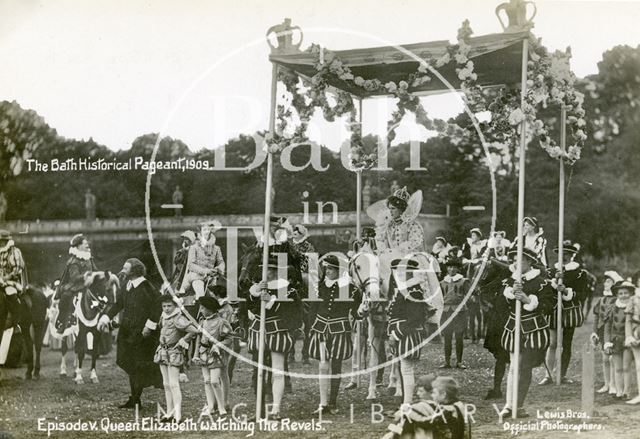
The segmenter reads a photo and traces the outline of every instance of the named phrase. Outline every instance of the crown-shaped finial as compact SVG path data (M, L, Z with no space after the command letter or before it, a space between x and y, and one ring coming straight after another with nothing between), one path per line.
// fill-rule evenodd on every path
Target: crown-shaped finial
M395 190L393 194L393 196L403 200L405 202L409 200L410 196L410 195L406 187L407 186L405 186L400 189Z

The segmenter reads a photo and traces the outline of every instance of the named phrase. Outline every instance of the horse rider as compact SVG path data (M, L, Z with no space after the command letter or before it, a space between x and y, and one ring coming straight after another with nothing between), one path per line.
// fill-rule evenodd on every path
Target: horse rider
M12 318L12 324L17 332L19 332L20 300L19 296L23 290L24 282L24 277L26 273L25 263L21 252L16 246L9 231L5 230L0 230L0 292L6 296L7 300L7 306ZM0 327L2 327L4 322L0 322Z
M215 244L216 239L214 233L221 228L221 224L217 220L213 220L201 224L199 237L194 244L189 247L186 268L186 273L183 279L179 294L181 296L187 295L187 290L189 286L194 290L196 300L205 295L206 289L206 284L211 283L215 284L219 275L225 273L225 264L220 247Z

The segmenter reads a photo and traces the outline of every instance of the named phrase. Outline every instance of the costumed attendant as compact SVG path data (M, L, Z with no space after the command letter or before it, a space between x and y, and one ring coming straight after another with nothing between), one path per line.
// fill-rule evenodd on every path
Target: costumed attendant
M253 355L253 360L257 362L260 338L260 302L264 300L266 309L265 324L265 360L269 356L271 360L271 366L273 370L272 383L272 400L271 412L267 414L268 418L274 420L280 419L280 408L285 386L284 376L286 356L293 345L292 337L289 332L300 327L301 323L301 302L297 291L290 284L286 277L279 278L278 261L276 255L269 257L267 272L267 280L259 282L251 286L249 301L251 325L249 331L249 350ZM279 300L280 296L285 300ZM257 372L253 376L257 378Z
M440 265L444 265L447 259L448 253L451 247L451 246L444 237L440 236L435 238L435 243L433 244L431 253L436 259Z
M205 284L215 284L217 279L218 275L223 274L225 270L225 264L220 247L215 244L216 240L214 233L221 228L220 222L214 220L201 224L200 234L196 242L189 247L185 273L180 290L179 295L184 296L189 285L193 288L196 300L204 295L206 288Z
M420 356L421 345L423 341L422 328L427 316L434 312L426 302L421 284L425 281L418 275L426 270L420 269L418 260L412 259L397 259L391 262L392 277L389 283L391 297L388 309L389 319L387 333L390 347L394 355L400 359L400 368L403 402L408 404L412 402L415 381L414 376L415 365Z
M617 392L615 388L614 368L611 366L612 358L602 348L604 337L604 326L611 315L616 298L613 294L611 290L614 284L623 280L621 276L615 271L606 271L604 275L603 290L602 297L597 300L594 306L594 331L591 335L591 340L594 346L602 350L603 371L604 383L603 387L597 390L597 393L607 393L615 395Z
M616 394L616 398L625 398L630 394L630 390L632 353L630 349L625 349L627 307L634 292L635 288L630 282L622 281L617 283L612 287L612 291L616 299L611 309L611 317L606 321L604 329L604 343L603 348L606 353L611 355L614 371Z
M561 383L570 384L574 381L565 377L571 357L573 336L576 328L581 327L584 321L583 304L587 295L587 275L577 260L579 246L568 240L563 242L563 260L564 266L561 274L559 266L556 262L555 268L550 270L551 282L556 291L562 294L562 333L561 376ZM557 301L550 318L550 343L546 356L546 363L550 371L554 370L556 357L557 337ZM553 383L552 377L547 374L539 384L543 385ZM554 253L559 252L558 248L554 248Z
M134 408L141 405L141 394L145 387L153 386L158 388L162 387L162 379L159 367L153 361L158 342L157 323L162 311L159 293L145 277L146 273L146 267L139 259L131 258L125 262L119 277L126 282L126 290L119 293L116 302L99 319L98 330L105 331L109 326L116 327L111 321L121 312L117 344L117 365L125 371L129 377L131 397L119 408Z
M309 233L306 227L301 224L297 224L292 227L292 237L291 244L299 258L299 266L302 283L299 288L301 299L303 299L303 327L301 331L294 331L294 348L290 351L289 358L290 363L295 361L295 353L296 335L301 334L303 338L302 353L303 364L309 364L308 352L308 348L310 337L310 329L313 317L309 311L309 303L304 301L308 296L308 286L309 277L317 276L314 268L310 271L308 255L317 252L309 240Z
M180 386L180 369L186 358L185 352L188 352L190 339L194 337L198 329L181 311L171 294L166 294L161 297L162 312L159 322L160 331L159 342L153 361L159 365L162 376L166 402L166 416L162 418L162 422L170 422L174 420L180 424L181 421L182 396Z
M225 396L223 390L223 379L222 374L226 372L226 367L228 355L220 345L230 346L232 330L231 325L220 314L220 304L216 298L208 296L199 298L198 303L200 307L200 325L201 333L196 344L196 354L193 360L195 364L200 366L202 370L207 405L203 408L203 413L213 414L217 404L219 417L223 420L227 415Z
M240 353L240 348L239 339L235 335L238 324L237 310L230 303L227 296L227 291L225 287L220 285L216 285L209 290L218 301L220 306L219 315L228 322L232 329L234 337L230 336L228 343L229 347L236 353ZM229 397L230 385L236 360L236 356L232 355L227 355L228 359L223 365L223 370L221 374L222 389L225 403L225 407L229 407Z
M634 294L630 299L626 309L625 338L625 346L632 352L635 362L636 375L637 379L637 383L640 383L640 297ZM625 402L628 404L635 405L640 403L640 388L638 391L638 395ZM628 282L621 284L633 291L637 283L635 284Z
M524 248L530 249L535 253L541 264L545 267L547 266L546 248L547 242L546 238L544 236L544 231L539 225L537 218L533 217L526 217L523 219L524 241L523 239ZM517 249L518 240L522 238L516 237L512 243L511 250Z
M460 272L462 269L462 262L458 259L451 258L446 264L447 274L441 282L441 287L444 300L444 307L440 325L442 334L444 338L444 346L445 364L440 368L451 368L452 340L455 335L456 351L456 368L463 369L467 367L462 363L463 351L463 338L467 323L467 309L466 305L461 305L468 290L468 281Z
M76 350L85 346L93 350L93 339L89 342L86 338L93 335L85 334L79 335L79 327L76 316L74 300L78 298L82 293L86 292L91 281L91 273L97 270L92 256L89 241L81 234L77 234L70 240L69 257L60 281L54 300L59 300L58 307L59 313L55 325L57 331L51 335L62 340L62 356L60 370L60 375L66 375L66 362L67 344L64 340L68 335L79 336L76 345ZM81 367L77 367L75 373L75 381L79 384L83 383ZM92 371L91 380L97 380L97 375Z
M16 246L9 231L5 230L0 230L0 295L6 299L6 306L10 313L13 327L16 332L20 331L19 321L20 311L20 295L23 289L25 270L25 264L21 252ZM4 321L0 321L0 331L4 329ZM4 330L0 334L0 340L3 340ZM5 356L1 352L0 356ZM5 314L2 319L6 318Z
M462 250L463 255L462 260L466 270L464 272L467 279L471 279L475 276L476 269L480 264L487 248L487 240L483 239L483 235L479 228L474 228L470 230L470 236L463 245ZM473 343L476 344L478 339L482 338L483 322L482 310L480 300L477 294L470 296L466 304L468 319L468 328Z
M516 366L514 362L516 301L522 302L520 332L520 356L517 409L518 417L528 417L523 407L532 377L532 370L544 361L545 353L549 345L549 326L546 316L552 311L555 301L555 292L550 282L535 265L539 263L536 252L524 247L522 261L522 279L516 279L515 274L515 267L511 266L514 273L511 277L503 281L504 286L503 295L507 299L510 309L510 316L505 325L501 340L504 349L510 353L510 366L507 382L507 400L504 408L500 414L504 419L512 415L512 390L514 370ZM513 258L517 257L517 251L513 250L508 253Z
M495 259L503 262L507 262L508 260L507 252L511 245L511 242L505 238L506 235L504 231L495 231L487 243L487 247L489 250L489 258Z
M309 353L310 357L320 361L319 368L320 405L316 412L324 415L328 413L337 414L337 399L341 378L330 376L342 374L342 361L350 358L353 354L353 344L351 338L351 330L350 315L359 318L358 312L361 302L361 298L359 293L352 284L346 270L348 262L344 260L341 271L340 261L337 256L329 255L322 262L324 269L324 275L318 286L318 300L311 303L310 314L315 317L310 331ZM340 293L342 289L344 291L342 299Z

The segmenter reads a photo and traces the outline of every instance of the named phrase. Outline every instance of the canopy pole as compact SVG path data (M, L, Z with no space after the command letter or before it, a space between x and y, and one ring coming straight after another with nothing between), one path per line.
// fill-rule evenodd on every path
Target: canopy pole
M356 175L356 238L358 242L362 239L361 221L362 197L362 170L357 170ZM362 333L362 320L358 319L356 322L356 331L355 352L357 353L356 366L358 372L362 369L362 360L360 350L360 340ZM360 133L362 132L363 110L363 101L361 97L359 101L358 120ZM361 375L357 372L356 379L356 383L359 387Z
M517 246L516 271L516 278L520 283L522 279L522 261L524 244L523 233L525 182L526 126L526 118L523 118L521 125L520 152L519 161L518 207ZM512 404L512 418L517 419L518 399L518 389L520 352L521 318L521 311L522 305L520 301L516 300L515 307L514 352L512 364L513 369L512 392L511 398ZM521 108L524 108L527 86L528 38L523 40L521 88Z
M273 153L267 152L267 166L265 196L265 204L263 230L262 279L263 283L267 281L270 231L269 227L271 212L271 203L273 163ZM256 406L256 420L262 419L263 385L264 372L263 368L265 348L265 329L266 310L264 301L260 298L260 328L259 337L258 360ZM278 64L272 63L272 70L271 99L269 118L269 132L273 138L275 134L275 116Z
M558 234L558 254L559 274L558 285L563 284L564 265L563 256L564 228L565 189L565 179L564 158L561 157L559 168L559 211ZM561 365L563 332L562 321L562 308L563 306L562 293L558 291L557 301L556 328L556 362L556 384L560 386L562 377L562 369ZM560 146L564 156L566 146L566 108L564 103L561 108L561 117Z

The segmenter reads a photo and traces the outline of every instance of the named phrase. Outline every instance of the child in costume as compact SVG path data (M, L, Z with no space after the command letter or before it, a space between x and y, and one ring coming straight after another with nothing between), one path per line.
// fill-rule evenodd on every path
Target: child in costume
M630 299L626 309L625 332L625 345L632 353L635 360L636 376L638 380L637 382L640 383L640 296L634 294ZM640 403L640 390L639 395L625 402L628 404L634 405ZM632 292L633 292L635 285L629 282L624 282L622 285L623 288L627 288Z
M222 346L229 348L231 340L230 336L232 332L231 325L219 313L221 307L217 299L209 296L199 297L201 334L196 343L196 354L193 360L194 364L199 365L202 369L207 404L202 411L212 415L214 411L214 404L217 404L219 419L225 419L227 414L222 385L222 374L226 372L226 367L228 355Z
M180 422L182 398L180 386L180 368L184 363L190 340L198 331L197 327L182 313L171 294L164 294L162 298L162 314L159 322L160 330L159 343L154 356L154 362L159 365L162 376L166 402L167 415L162 420L166 422L173 420Z
M604 274L603 291L601 298L597 299L593 309L594 317L594 331L591 335L591 340L594 347L599 348L602 352L604 384L601 388L597 390L597 393L607 393L615 395L617 392L615 386L614 370L611 366L611 357L602 348L604 337L604 328L605 324L611 315L612 309L616 299L611 290L612 287L615 283L623 280L621 276L615 271L606 271Z
M444 300L444 306L440 324L444 342L445 364L440 368L451 368L450 358L452 351L452 340L455 334L456 348L456 367L462 369L466 369L462 362L463 352L463 338L467 323L467 311L466 304L461 306L468 288L467 279L459 272L462 268L462 262L456 258L451 258L446 264L448 274L441 280L441 287Z
M603 347L604 351L612 357L612 363L614 367L615 385L617 398L623 398L629 395L630 389L630 369L632 358L632 354L631 350L625 348L626 328L627 307L634 292L633 283L622 281L615 284L612 288L612 292L616 296L616 300L612 308L611 316L605 324L604 331L604 343Z
M441 377L425 376L418 381L417 390L419 401L409 406L404 406L397 414L398 422L388 426L389 432L382 439L465 439L466 435L466 406L458 399L459 389L457 382L452 377Z

